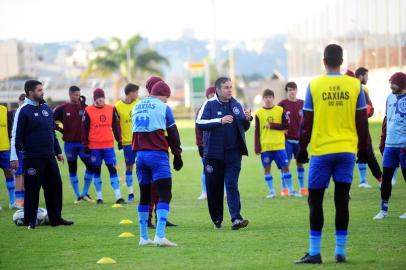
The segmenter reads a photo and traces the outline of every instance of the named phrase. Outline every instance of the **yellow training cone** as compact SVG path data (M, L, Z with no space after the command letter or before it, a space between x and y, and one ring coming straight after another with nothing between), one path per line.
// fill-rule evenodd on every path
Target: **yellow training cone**
M112 208L122 208L122 205L120 204L114 204L113 203Z
M133 234L129 232L125 232L121 234L120 233L119 237L122 238L134 237L134 234Z
M115 264L116 262L116 261L109 257L105 257L101 258L101 259L97 261L97 264Z
M123 219L125 220L120 221L120 224L125 224L123 225L132 224L134 223L132 221L128 219Z

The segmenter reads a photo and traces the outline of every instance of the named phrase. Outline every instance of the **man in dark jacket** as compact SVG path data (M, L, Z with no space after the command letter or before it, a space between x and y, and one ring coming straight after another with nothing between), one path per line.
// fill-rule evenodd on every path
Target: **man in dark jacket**
M23 157L24 161L25 197L24 212L24 222L28 229L34 229L36 225L37 212L39 200L39 196L41 185L44 190L44 194L49 220L51 226L66 225L73 225L72 221L64 220L61 215L62 205L62 184L59 169L55 157L60 161L64 161L59 144L54 131L54 122L53 113L51 109L43 100L44 93L42 83L35 80L27 80L24 86L26 97L24 105L18 108L13 126L12 136L11 163L14 169L18 169L18 161L17 152L24 151Z
M232 84L230 79L225 77L220 77L215 81L216 95L212 98L207 100L202 106L196 119L196 124L199 129L204 131L204 162L206 178L208 207L212 221L217 229L222 228L223 214L224 182L226 186L227 201L231 218L233 231L248 226L248 220L243 219L240 213L241 209L240 196L238 188L238 179L241 167L241 163L242 155L248 155L245 139L245 132L249 129L252 118L250 110L244 110L241 104L232 97Z

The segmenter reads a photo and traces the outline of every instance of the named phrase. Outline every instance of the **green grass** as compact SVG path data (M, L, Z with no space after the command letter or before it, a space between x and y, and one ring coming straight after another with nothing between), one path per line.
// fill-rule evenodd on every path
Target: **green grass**
M173 172L173 199L171 206L170 220L180 226L167 229L167 237L177 243L180 247L174 248L138 247L138 231L136 203L132 203L120 209L110 208L114 200L114 196L109 184L107 171L103 170L105 205L99 206L84 203L73 205L74 198L68 177L66 164L60 166L64 185L64 200L63 217L76 221L72 227L40 227L32 232L23 227L17 227L11 222L14 211L6 209L0 212L0 269L263 269L310 269L311 266L296 266L291 263L304 254L308 246L308 211L306 198L277 198L273 200L266 199L267 188L263 180L262 170L258 156L253 155L253 130L248 131L247 138L251 156L243 158L243 164L239 182L242 201L242 215L251 221L248 229L231 232L228 211L225 207L225 227L221 230L215 231L212 226L205 201L200 201L196 199L200 193L200 177L202 168L194 143L194 130L186 122L181 129L181 140L185 150L183 156L185 165L181 172ZM358 175L356 171L350 205L350 222L347 254L349 262L346 266L336 265L333 260L334 248L334 224L333 185L327 190L324 203L325 217L322 246L323 265L317 268L324 269L406 269L406 221L398 218L406 209L406 186L399 173L390 202L390 218L378 222L371 219L379 210L380 197L376 182L368 171L368 179L374 188L368 190L358 189ZM8 204L4 176L0 175L0 197L4 207ZM106 255L118 261L116 265L97 265L96 261ZM376 149L378 145L379 131L380 124L370 124ZM135 233L135 238L117 238L124 231ZM126 218L133 220L134 225L119 225L119 221ZM119 166L122 178L123 166L123 157L119 153ZM150 237L154 237L154 231L150 230ZM274 175L279 179L279 173L274 171ZM122 192L126 195L126 188L122 187ZM83 176L83 165L79 173ZM39 205L44 206L43 197ZM140 198L137 189L136 199ZM280 182L276 180L277 190ZM376 151L377 157L381 158L380 154ZM90 193L94 194L93 185Z

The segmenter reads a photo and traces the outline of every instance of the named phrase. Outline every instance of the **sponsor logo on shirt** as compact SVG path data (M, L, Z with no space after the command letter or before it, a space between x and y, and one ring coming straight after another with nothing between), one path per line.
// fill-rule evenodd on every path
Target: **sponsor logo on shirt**
M34 117L35 115L37 118L38 114L39 113L34 113Z
M46 117L50 116L49 115L49 114L46 110L42 110L42 115Z

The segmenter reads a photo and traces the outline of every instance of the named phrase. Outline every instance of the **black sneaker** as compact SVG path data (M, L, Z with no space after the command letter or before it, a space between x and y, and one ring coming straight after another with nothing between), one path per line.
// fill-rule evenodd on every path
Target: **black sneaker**
M127 202L124 202L126 201L122 198L118 198L120 199L116 200L116 204L127 204Z
M336 255L335 258L336 263L345 263L347 262L346 257L347 256L341 255Z
M72 221L63 219L62 217L60 220L60 225L69 226L73 225L75 223Z
M300 259L295 261L294 263L297 264L321 264L322 262L321 255L319 254L312 256L308 253L305 253L305 256Z
M148 228L154 229L157 227L150 221L148 221Z
M30 230L35 229L36 226L33 224L29 224L27 228Z
M221 229L222 227L222 222L221 221L217 221L215 222L214 223L214 229Z
M128 195L128 202L133 202L134 200L134 194L132 193Z
M166 224L167 227L176 227L177 225L172 223L169 221L167 221Z
M249 222L248 220L241 219L237 219L233 221L232 226L232 230L238 230L242 228L247 227L247 226Z
M103 199L97 199L97 204L103 204Z

